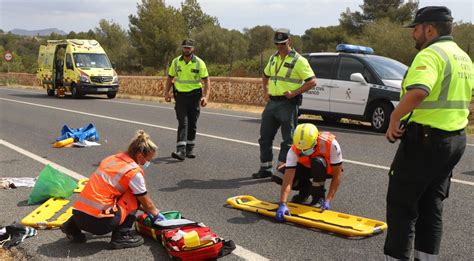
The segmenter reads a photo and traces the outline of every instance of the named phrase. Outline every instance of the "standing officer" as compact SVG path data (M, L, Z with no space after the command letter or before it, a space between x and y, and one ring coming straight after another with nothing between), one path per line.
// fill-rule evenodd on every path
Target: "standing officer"
M293 138L293 144L288 152L284 175L280 176L277 181L279 184L282 179L282 184L279 207L275 216L276 220L280 222L284 221L284 215L292 215L287 207L287 199L291 189L299 189L299 193L292 198L292 202L303 204L312 196L312 200L310 204L323 210L328 210L341 181L342 174L342 154L340 146L334 135L328 132L324 132L320 133L315 125L307 123L296 126ZM332 178L327 198L325 198L325 190L324 186L327 178ZM273 175L281 173L278 171Z
M398 137L402 139L389 172L389 181L387 197L387 216L388 230L384 248L385 260L409 260L414 238L415 260L436 260L439 252L442 233L442 216L443 200L448 197L453 168L459 161L465 149L466 141L464 129L468 123L469 106L474 84L474 75L471 58L457 46L451 35L453 19L449 8L438 6L428 6L418 10L414 20L408 27L414 28L413 37L416 42L416 47L419 51L411 65L403 82L400 102L391 115L390 123L385 137L393 143ZM400 126L400 120L407 122L406 129Z
M181 161L186 158L194 158L196 157L193 151L195 144L197 121L200 114L200 106L206 107L210 90L210 83L208 71L205 62L194 54L194 42L191 40L184 40L182 43L182 55L174 59L170 66L165 89L165 101L170 103L171 99L170 93L173 77L177 78L174 84L173 92L174 92L176 116L178 120L177 147L177 151L172 153L172 157ZM204 88L202 88L202 82L204 82Z
M297 123L298 108L301 103L303 93L316 86L316 78L307 60L290 47L290 33L288 29L278 29L275 34L274 41L278 51L272 56L264 70L263 83L263 93L266 100L269 100L262 114L259 143L260 147L260 159L261 165L259 171L251 176L254 178L265 178L271 176L273 155L272 148L273 140L277 131L280 126L283 140L280 146L279 161L279 165L283 164L286 160L287 153L292 143L292 133Z

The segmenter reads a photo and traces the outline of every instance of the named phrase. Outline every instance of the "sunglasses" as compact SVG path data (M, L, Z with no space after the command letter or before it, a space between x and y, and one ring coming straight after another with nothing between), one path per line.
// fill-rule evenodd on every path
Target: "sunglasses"
M287 42L282 42L284 43L275 43L275 45L286 45Z

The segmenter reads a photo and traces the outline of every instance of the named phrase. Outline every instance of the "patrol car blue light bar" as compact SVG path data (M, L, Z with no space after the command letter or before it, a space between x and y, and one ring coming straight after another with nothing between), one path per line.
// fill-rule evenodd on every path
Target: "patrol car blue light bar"
M340 44L336 46L336 51L341 52L353 53L372 54L374 53L374 50L372 48L363 46L347 44Z

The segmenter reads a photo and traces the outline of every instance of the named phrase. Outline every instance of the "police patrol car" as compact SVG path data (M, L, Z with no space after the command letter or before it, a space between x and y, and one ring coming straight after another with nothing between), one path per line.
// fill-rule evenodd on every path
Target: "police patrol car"
M325 121L332 122L345 118L371 122L373 129L378 132L385 132L388 127L390 116L394 108L398 104L403 76L409 67L395 60L385 57L373 55L373 48L346 44L339 44L336 48L337 53L316 53L302 54L308 60L317 77L317 86L303 94L303 100L300 110L301 114L320 114Z

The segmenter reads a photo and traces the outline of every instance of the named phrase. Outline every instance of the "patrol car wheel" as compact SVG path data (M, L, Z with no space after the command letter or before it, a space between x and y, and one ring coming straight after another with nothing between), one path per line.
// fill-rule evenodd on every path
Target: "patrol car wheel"
M388 127L390 120L390 116L393 110L393 106L389 104L385 103L378 103L373 106L373 108L371 116L371 123L372 127L376 132L380 132L382 133L386 131Z
M54 96L55 92L55 90L53 89L49 89L48 87L47 91L47 95L50 96Z

